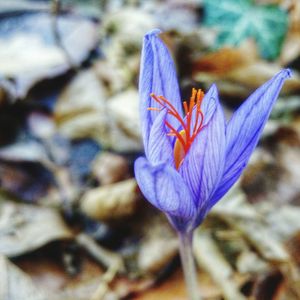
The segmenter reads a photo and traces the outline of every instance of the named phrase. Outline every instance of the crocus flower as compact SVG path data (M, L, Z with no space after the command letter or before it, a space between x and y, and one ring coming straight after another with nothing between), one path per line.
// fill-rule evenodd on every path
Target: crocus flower
M246 166L252 152L257 144L262 131L285 80L291 75L290 70L284 69L256 90L234 113L228 122L225 118L223 110L220 104L216 86L212 85L205 96L201 90L193 89L189 104L181 101L175 68L167 48L158 36L160 30L153 30L144 37L139 84L140 104L140 111L145 157L138 158L135 163L135 175L139 186L146 199L157 208L164 212L175 229L180 232L190 232L198 226L212 207L216 204L237 180Z

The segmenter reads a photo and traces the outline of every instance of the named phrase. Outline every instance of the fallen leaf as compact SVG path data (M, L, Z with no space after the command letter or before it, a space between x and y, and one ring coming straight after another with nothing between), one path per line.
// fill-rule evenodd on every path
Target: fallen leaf
M285 66L297 59L300 55L300 30L297 32L291 32L288 34L283 46L279 60L281 65Z
M112 130L112 142L115 148L124 140L123 144L131 142L133 149L138 150L142 149L141 140L141 135L138 108L139 99L137 90L131 89L112 97L113 98L108 99L108 107L111 115L115 121L115 125Z
M34 285L30 277L23 272L9 261L6 257L0 254L0 275L1 279L0 286L0 299L5 300L18 300L22 299L31 300L48 300L50 299L43 290Z
M126 159L120 155L115 154L113 153L105 152L98 155L95 159L92 164L92 174L98 181L101 185L105 185L114 183L126 179L129 175L129 168L128 163Z
M55 181L52 173L42 165L40 163L32 162L9 162L1 161L0 164L1 180L0 185L3 190L15 196L22 200L32 202L36 202L42 198L46 196L50 189L54 187L54 183Z
M19 204L3 200L0 203L0 253L10 257L17 256L31 251L41 247L46 244L52 241L62 239L70 239L73 235L66 226L58 212L54 209L44 207L40 207L32 205Z
M266 220L270 226L270 227L274 228L274 231L279 238L284 242L296 235L300 230L300 221L299 223L300 215L300 207L290 205L286 205L278 209L271 206L269 211L266 214Z
M153 287L148 290L143 292L132 298L134 300L155 300L159 299L170 300L184 300L188 299L187 296L186 287L184 281L183 274L178 270L164 282L161 284ZM199 291L204 299L219 299L222 297L222 293L220 289L215 285L206 273L199 272L198 277L199 287Z
M92 138L105 147L111 148L117 151L132 151L141 149L141 143L138 119L138 92L134 90L129 90L107 99L103 84L102 84L93 68L77 75L67 88L63 91L59 98L55 108L55 118L58 127L58 131L63 135L72 139L85 138Z
M70 15L60 16L57 19L57 30L52 14L42 12L38 13L29 13L15 14L8 17L2 18L0 22L2 30L0 30L0 74L5 77L14 79L14 88L13 97L22 98L26 95L28 90L38 81L61 74L71 67L69 60L75 65L79 65L87 56L97 43L97 29L94 23L86 19ZM57 31L60 36L61 44L60 46L55 36ZM83 43L81 38L83 35L85 38Z
M213 240L209 233L198 230L194 236L194 252L197 263L209 273L213 279L216 284L221 288L224 295L227 299L246 300L245 296L239 291L239 287L233 278L234 272L232 268L228 262L222 254Z
M206 54L202 54L199 58L194 61L193 68L193 72L205 72L212 73L221 74L226 76L226 73L232 71L237 68L254 63L257 59L257 53L255 44L250 41L244 43L238 48L225 47L213 52L210 52Z
M286 263L290 260L290 258L283 244L279 240L276 235L273 231L271 227L268 227L258 221L238 219L229 219L228 217L227 221L231 226L245 236L245 237L258 252L266 259L273 262Z
M202 72L196 72L193 77L197 81L204 82L207 87L213 83L217 84L220 93L231 98L236 97L245 99L255 89L259 87L282 69L280 65L266 62L258 60L254 63L242 65L241 67L237 67L226 73L222 74ZM293 77L286 81L281 93L288 94L297 93L300 89L300 77L298 72L293 71Z
M5 160L3 161L18 162L47 162L48 160L47 153L46 155L45 149L40 143L33 141L29 141L25 142L15 143L5 147L0 148L0 159Z
M248 199L253 202L257 202L265 200L271 201L280 205L287 203L297 202L298 196L300 194L299 181L299 166L300 162L299 157L300 152L299 149L300 142L299 133L290 126L279 125L274 131L264 137L264 148L256 150L250 161L249 165L245 171L242 180L242 186L248 196Z
M138 266L141 271L142 272L147 274L152 273L158 273L177 255L178 251L178 242L176 238L171 239L161 238L162 239L157 238L153 238L143 243L139 250L138 257Z
M135 179L129 179L123 181L108 185L103 186L96 188L88 190L83 196L81 200L81 209L85 214L94 219L103 221L114 220L121 218L127 217L131 215L136 211L138 195L137 190L137 185Z

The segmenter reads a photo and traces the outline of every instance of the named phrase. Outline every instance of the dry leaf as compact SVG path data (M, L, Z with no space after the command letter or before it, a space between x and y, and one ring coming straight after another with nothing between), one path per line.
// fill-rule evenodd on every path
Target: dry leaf
M131 88L135 85L135 80L138 75L141 45L144 34L156 27L154 16L147 12L134 7L128 8L124 8L115 12L110 14L106 14L103 20L100 33L103 39L102 47L108 67L101 71L105 73L108 69L112 69L108 72L116 75L113 77L119 77L119 82L112 81L111 87L113 92L119 92L126 89Z
M144 273L158 273L177 255L178 251L178 242L176 238L169 239L163 238L153 238L145 241L142 245L139 250L138 257L138 266L140 270Z
M18 143L12 144L8 146L0 148L0 159L5 160L3 161L18 162L47 162L48 160L47 153L46 155L45 149L40 143L33 141L29 141L22 143Z
M58 212L53 209L45 207L40 207L32 205L18 204L2 200L0 203L0 253L11 257L20 255L39 248L52 241L62 239L68 239L72 237L72 232L67 228Z
M55 117L58 127L60 133L72 139L79 138L92 138L106 147L110 147L118 151L129 151L141 149L138 121L138 96L137 91L131 91L124 92L110 99L106 100L104 88L93 69L78 74L60 96L55 108Z
M226 73L231 71L242 66L252 64L257 58L257 54L255 45L252 41L248 41L238 48L232 48L226 47L214 52L210 52L201 56L201 57L194 62L193 71L196 72L200 72L215 73L221 75L226 75Z
M138 196L137 189L137 185L134 179L127 180L112 184L103 186L89 190L83 196L81 200L81 209L85 214L94 219L104 221L113 220L121 218L130 216L134 213L136 209Z
M272 229L263 224L259 223L258 221L238 219L233 219L227 218L227 222L235 229L243 234L244 236L252 245L265 259L276 262L288 262L290 258L283 245L277 238Z
M13 78L15 82L14 87L14 97L24 97L32 85L40 80L58 75L70 68L69 60L76 65L80 64L87 56L92 49L96 46L97 40L97 29L95 24L88 20L82 18L71 16L62 16L57 19L58 33L60 34L62 46L58 46L55 36L55 32L53 26L53 16L48 13L33 13L29 14L18 14L8 18L2 18L1 23L6 28L5 32L5 36L0 37L0 73L6 77ZM84 43L80 39L84 35ZM68 59L63 49L68 53Z
M300 56L300 30L297 32L289 32L283 45L283 46L279 60L281 65L285 66L287 65ZM299 13L300 15L300 10Z
M49 300L50 298L46 296L44 292L36 287L32 281L31 278L10 262L4 256L0 255L0 279L1 277L0 285L0 299L3 300Z
M95 178L103 185L111 184L125 179L129 174L129 168L127 160L123 157L119 155L107 152L103 152L96 157L92 164L92 173Z
M114 121L112 124L111 133L112 144L116 150L117 149L122 147L122 143L125 145L131 143L131 150L142 150L141 137L140 124L139 120L138 107L139 100L138 91L134 89L132 89L116 95L108 100L108 105L109 111L111 116Z
M221 288L224 295L226 299L231 300L245 300L246 298L240 293L239 288L233 277L234 272L230 265L226 260L209 234L200 230L194 235L194 251L196 260L198 264L208 272L215 282Z

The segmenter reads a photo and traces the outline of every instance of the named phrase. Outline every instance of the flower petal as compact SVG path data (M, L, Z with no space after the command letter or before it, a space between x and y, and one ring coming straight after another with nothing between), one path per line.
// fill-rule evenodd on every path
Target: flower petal
M160 31L156 29L148 33L144 38L141 61L139 84L140 104L140 113L142 128L145 151L147 154L148 142L150 133L150 129L154 121L158 114L156 111L152 111L146 110L150 107L160 107L159 104L154 101L150 95L152 92L158 96L161 95L168 99L182 116L182 106L180 98L179 88L174 64L167 48L158 36ZM172 117L168 117L168 121L177 128L179 123Z
M135 176L139 186L146 199L153 205L170 216L179 217L182 219L187 221L195 215L195 206L190 191L176 170L163 163L153 166L142 156L135 161Z
M201 109L204 115L204 125L208 123L210 120L216 109L216 106L219 105L219 100L217 88L215 84L212 84L211 86L205 95L202 102Z
M225 157L225 147L226 143L225 136L225 117L221 105L216 97L216 102L215 109L209 121L203 128L197 136L192 145L179 170L179 171L192 193L199 216L201 216L202 208L209 199L218 185L224 171Z
M153 165L164 162L167 162L174 166L174 161L173 150L171 142L169 136L167 136L167 131L165 125L165 121L167 114L167 110L165 109L161 111L155 120L150 131L148 146L148 150L146 155L151 164Z
M233 115L227 126L226 133L226 164L222 180L212 199L212 205L218 201L229 189L235 182L241 174L247 163L254 149L258 142L260 135L269 116L273 106L286 79L292 75L289 69L283 70L255 91L239 108Z
M212 116L216 109L217 104L218 105L219 101L217 88L215 84L213 84L205 95L202 102L201 109L204 117L203 124L204 125L206 125L210 120ZM190 127L192 132L195 125L197 118L197 106L195 105L192 112L191 125ZM198 119L198 125L200 122L199 117ZM186 117L185 117L185 123L186 121Z

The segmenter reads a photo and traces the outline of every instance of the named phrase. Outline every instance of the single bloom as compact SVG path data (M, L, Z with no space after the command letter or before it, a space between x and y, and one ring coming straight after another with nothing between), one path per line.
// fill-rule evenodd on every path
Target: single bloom
M193 89L189 103L181 101L174 63L165 45L159 37L160 30L153 30L144 37L142 53L139 84L140 104L140 111L145 157L138 158L135 163L135 175L139 186L146 199L153 205L165 213L175 229L181 232L191 231L199 225L209 211L223 196L238 179L246 165L256 145L273 106L286 79L292 75L289 69L283 70L256 90L234 113L228 122L225 118L223 110L220 104L216 86L212 85L205 96L201 90Z

